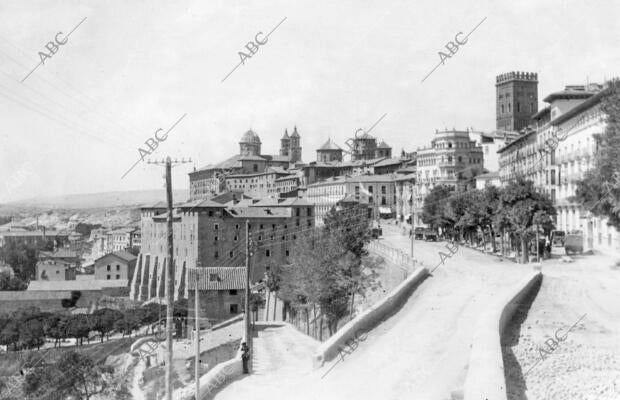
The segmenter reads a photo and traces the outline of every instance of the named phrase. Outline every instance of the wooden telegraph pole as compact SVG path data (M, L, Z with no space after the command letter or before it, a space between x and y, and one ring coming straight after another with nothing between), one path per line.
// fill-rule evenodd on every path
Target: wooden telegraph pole
M246 256L245 260L246 272L245 299L244 307L245 317L245 329L246 343L251 350L251 345L250 347L251 339L250 310L250 256L251 258L250 249L250 237L249 220L245 220L246 240Z
M199 315L199 280L200 282L199 274L199 270L197 267L195 270L195 324L195 338L196 342L195 347L195 396L196 400L200 399L200 338Z
M174 281L173 236L173 199L172 194L171 171L173 162L169 156L165 161L158 162L149 160L147 164L165 165L165 176L167 200L167 246L168 254L166 266L166 280L165 293L167 306L166 313L166 333L165 384L166 400L173 400L172 395L173 343L173 315ZM191 162L191 159L186 162L183 158L180 162L175 159L174 164L182 164Z

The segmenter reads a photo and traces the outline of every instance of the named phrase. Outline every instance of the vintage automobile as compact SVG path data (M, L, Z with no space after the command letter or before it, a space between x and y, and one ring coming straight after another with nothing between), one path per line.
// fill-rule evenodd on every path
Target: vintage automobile
M551 238L552 246L555 247L560 247L564 246L564 242L566 235L567 234L563 231L556 230L551 232Z
M431 229L425 229L424 234L424 239L427 241L436 241L438 240L438 236L437 232Z
M571 253L576 253L583 254L583 247L584 239L582 234L571 234L566 235L564 242L565 251L567 255Z
M373 229L372 227L371 234L372 238L376 238L375 239L381 236L382 236L382 229L378 227L374 227Z
M414 231L414 238L418 240L423 240L424 238L424 236L425 228L421 227L416 227Z

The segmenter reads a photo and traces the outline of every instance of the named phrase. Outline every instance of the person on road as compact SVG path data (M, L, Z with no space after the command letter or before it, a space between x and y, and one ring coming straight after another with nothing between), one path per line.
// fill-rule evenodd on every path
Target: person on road
M243 373L245 374L249 374L248 363L249 363L250 355L250 350L246 343L247 342L243 342L241 346L242 353L242 357Z

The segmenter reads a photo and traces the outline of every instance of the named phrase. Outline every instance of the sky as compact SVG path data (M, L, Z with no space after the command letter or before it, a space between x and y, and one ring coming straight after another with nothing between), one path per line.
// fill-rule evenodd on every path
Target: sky
M495 75L511 71L538 72L539 107L544 106L543 97L568 85L598 82L620 75L620 35L619 28L620 2L550 0L484 1L288 1L162 0L118 1L39 1L3 0L0 4L0 202L68 194L163 188L163 168L145 163L147 159L191 158L192 162L173 168L173 185L176 190L189 187L188 171L237 155L239 138L250 128L260 135L263 154L277 154L284 130L298 126L305 162L314 161L316 148L330 138L341 146L360 128L367 129L386 113L372 133L392 146L395 154L428 145L437 128L491 130L495 127ZM483 20L467 41L422 83L422 79L441 61L439 53L460 32L466 35ZM121 179L140 156L139 149L158 132L159 137L181 118L165 140ZM60 41L79 24L67 40L24 81L24 77L40 62L39 52L61 32ZM249 53L245 46L257 36L261 40L277 26L265 42L228 77L222 81L240 61L239 52Z

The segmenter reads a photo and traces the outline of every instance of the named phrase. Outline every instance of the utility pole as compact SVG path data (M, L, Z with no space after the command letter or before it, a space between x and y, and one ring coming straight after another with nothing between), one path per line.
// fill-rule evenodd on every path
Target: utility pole
M415 186L412 182L411 187L412 204L411 227L411 258L413 261L414 257L414 249L415 229L415 223L417 215L417 196L415 195L416 189L415 191Z
M250 312L250 299L249 301L250 293L250 237L249 220L245 220L246 240L246 257L245 261L246 271L245 299L244 309L245 315L245 330L246 342L251 352L252 347L250 346L251 340Z
M173 341L173 308L174 280L173 225L173 204L171 174L171 170L173 161L168 156L165 161L157 162L158 161L151 162L149 159L148 164L165 164L165 176L167 200L167 236L168 254L166 266L166 286L165 293L167 306L166 315L166 344L165 375L166 383L165 381L166 400L173 400L172 395ZM174 164L182 164L191 162L191 159L186 162L183 158L180 162L175 159Z
M195 338L196 342L195 347L195 389L195 397L197 400L200 399L200 338L199 315L199 273L198 265L197 264L195 279Z

